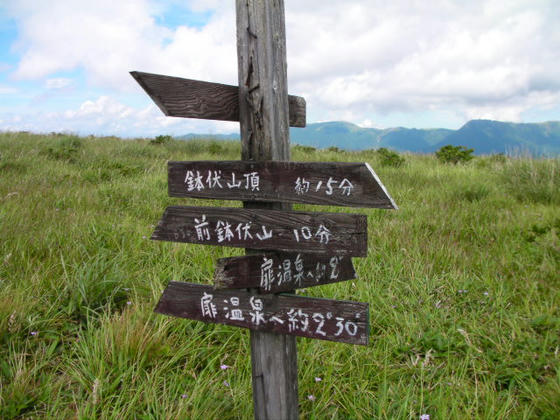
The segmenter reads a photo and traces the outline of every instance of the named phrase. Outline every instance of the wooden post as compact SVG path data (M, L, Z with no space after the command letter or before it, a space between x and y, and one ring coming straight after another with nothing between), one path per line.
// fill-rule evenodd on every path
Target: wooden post
M290 154L285 28L283 0L236 0L239 97L239 111L243 160L290 160ZM251 331L251 348L254 413L255 419L262 420L282 419L283 420L298 419L297 353L295 337L265 332ZM292 205L279 203L264 203L244 202L245 208L261 208L289 210Z

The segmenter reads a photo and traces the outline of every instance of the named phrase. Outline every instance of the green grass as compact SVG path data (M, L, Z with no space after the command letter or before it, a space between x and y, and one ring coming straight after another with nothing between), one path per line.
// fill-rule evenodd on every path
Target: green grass
M0 418L252 419L250 356L248 334L245 330L155 315L153 309L169 279L211 283L216 258L240 254L239 250L151 241L147 240L167 204L226 205L230 203L167 197L166 160L240 159L240 148L236 142L200 141L154 143L146 140L4 133L0 137ZM431 156L406 155L402 167L382 166L376 151L350 152L293 147L293 160L370 162L400 207L398 211L300 206L296 209L358 212L369 216L368 258L354 260L360 279L306 290L306 295L370 302L370 346L364 347L298 338L300 418L323 419L417 418L428 413L432 419L557 419L560 408L560 160L481 156L464 165L444 165ZM221 371L221 363L232 367Z

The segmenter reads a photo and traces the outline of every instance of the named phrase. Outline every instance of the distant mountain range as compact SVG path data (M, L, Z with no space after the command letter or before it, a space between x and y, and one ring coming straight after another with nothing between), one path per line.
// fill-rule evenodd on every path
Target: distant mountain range
M534 155L560 155L560 121L537 123L513 123L488 120L471 120L458 130L442 129L414 129L401 127L384 129L363 128L349 122L330 122L309 124L306 128L290 128L290 137L292 143L322 148L335 147L350 150L374 149L383 147L399 151L406 151L418 153L432 153L447 144L460 145L473 148L476 154L511 153L530 153ZM240 138L238 134L211 136L216 138L232 140ZM179 138L186 139L204 136L190 134Z

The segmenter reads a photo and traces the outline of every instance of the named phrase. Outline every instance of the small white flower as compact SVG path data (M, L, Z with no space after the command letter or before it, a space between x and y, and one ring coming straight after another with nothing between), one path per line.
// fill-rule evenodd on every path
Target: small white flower
M317 398L313 395L308 395L308 400L313 401L317 400L315 399Z
M420 416L420 420L430 420L430 415L428 414L423 414Z
M231 367L225 364L222 364L220 367L221 370L226 370L230 368Z
M320 377L315 377L315 382L321 382L322 380L322 378Z

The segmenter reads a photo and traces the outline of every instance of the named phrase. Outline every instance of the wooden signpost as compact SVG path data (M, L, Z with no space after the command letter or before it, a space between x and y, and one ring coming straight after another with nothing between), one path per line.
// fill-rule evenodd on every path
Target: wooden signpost
M319 254L318 255L298 253L269 253L219 259L217 263L214 278L215 289L221 289L258 288L258 293L277 293L354 279L356 274L350 257Z
M170 161L168 165L168 190L170 196L178 197L208 198L268 202L279 202L394 209L395 204L368 163L263 161L265 162L241 161L208 161L176 162Z
M269 250L292 251L338 255L367 256L367 219L365 215L338 213L287 212L275 210L255 209L198 207L170 206L165 211L151 238L157 240Z
M239 88L235 86L147 73L134 71L130 73L166 116L205 119L229 121L239 121ZM296 127L305 127L306 117L306 103L304 98L288 95L290 126Z
M285 294L270 294L260 295L241 290L216 290L211 286L181 282L171 282L164 292L155 310L158 313L207 322L218 323L247 328L252 330L263 331L355 344L368 345L368 330L369 308L367 303L311 298Z
M254 412L256 419L298 419L296 336L367 345L369 334L369 305L365 303L319 299L279 293L356 278L351 256L365 256L367 252L367 220L365 215L290 211L292 203L397 209L396 205L371 167L366 163L324 163L290 162L289 126L305 127L305 99L287 95L285 29L283 0L236 0L238 69L238 87L139 72L130 73L167 116L240 121L242 161L214 161L168 162L168 188L170 196L243 201L244 208L226 208L169 206L151 237L157 240L247 248L247 256L220 259L217 263L213 286L171 281L164 291L155 311L167 315L246 328L250 329Z

